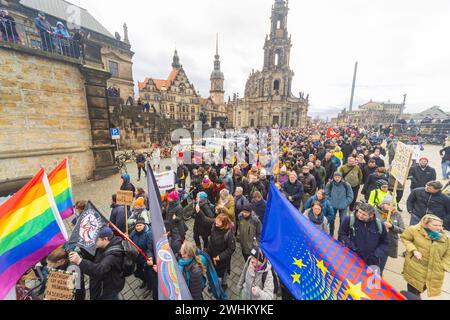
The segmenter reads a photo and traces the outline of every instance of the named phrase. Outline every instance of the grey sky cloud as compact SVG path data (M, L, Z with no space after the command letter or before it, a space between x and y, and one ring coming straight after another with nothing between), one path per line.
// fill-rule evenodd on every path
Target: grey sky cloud
M448 41L450 26L450 0L425 1L421 0L291 0L288 29L292 37L291 67L296 74L293 85L293 94L303 91L310 94L311 114L330 115L349 106L354 61L359 60L359 68L355 104L359 105L370 100L401 102L404 94L408 94L407 112L417 112L437 104L448 111L450 107L450 47ZM271 7L275 0L176 0L154 1L129 0L125 3L108 0L70 0L74 3L87 9L110 31L123 33L122 26L124 22L128 23L132 48L136 53L134 60L134 78L136 83L146 77L165 78L170 73L172 56L176 44L183 65L190 79L204 97L208 96L210 75L212 71L215 47L215 34L219 33L222 68L226 78L226 97L237 91L242 96L248 76L252 69L260 70L263 62L263 48L265 36L269 32Z

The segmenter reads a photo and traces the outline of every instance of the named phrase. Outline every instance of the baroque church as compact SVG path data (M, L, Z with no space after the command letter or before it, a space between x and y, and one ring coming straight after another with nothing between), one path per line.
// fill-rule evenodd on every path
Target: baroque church
M233 101L230 101L228 106L233 109L233 126L237 128L260 127L305 127L308 121L309 95L305 97L304 93L300 93L298 98L292 94L292 81L295 73L290 69L291 38L287 29L287 22L289 7L288 1L280 0L275 0L275 4L272 6L271 27L270 35L266 36L264 48L264 63L262 71L251 72L246 85L244 99L237 99L235 94Z

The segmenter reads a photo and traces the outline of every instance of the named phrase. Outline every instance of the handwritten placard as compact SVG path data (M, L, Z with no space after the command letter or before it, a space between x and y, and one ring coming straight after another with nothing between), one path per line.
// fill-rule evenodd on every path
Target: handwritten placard
M408 147L408 146L401 142L398 142L396 153L392 165L391 174L400 184L405 185L408 175L410 167L412 156L413 158L413 149Z
M53 300L66 301L74 299L74 278L72 274L62 271L54 270L50 270L49 273L45 292L44 297L45 300Z
M119 205L128 206L132 206L133 204L133 192L131 191L124 191L122 190L117 192L117 204Z

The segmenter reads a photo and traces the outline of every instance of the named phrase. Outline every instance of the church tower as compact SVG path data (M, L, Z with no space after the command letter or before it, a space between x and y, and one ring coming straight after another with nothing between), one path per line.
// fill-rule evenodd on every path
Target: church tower
M181 69L180 58L179 58L177 50L176 49L174 55L173 60L172 67L176 69Z
M290 57L290 51L292 46L290 37L287 30L287 21L289 8L288 7L288 2L281 0L276 0L274 5L272 6L271 27L270 35L267 36L264 48L264 64L263 71L279 71L289 69Z
M225 95L224 86L224 79L225 81L224 75L221 70L221 66L220 57L218 50L218 34L216 37L216 52L214 64L214 69L211 75L211 84L210 95L215 105L224 105L224 93Z

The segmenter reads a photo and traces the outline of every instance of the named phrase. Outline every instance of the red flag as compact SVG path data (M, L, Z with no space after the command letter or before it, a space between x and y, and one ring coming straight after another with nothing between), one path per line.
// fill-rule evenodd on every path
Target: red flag
M339 133L334 131L334 129L330 128L328 128L327 133L327 138L337 138L341 135Z

